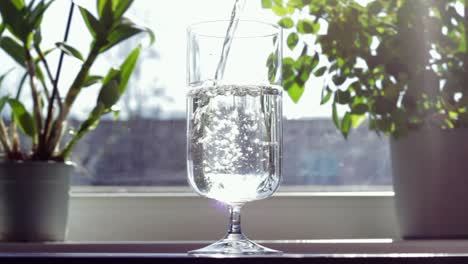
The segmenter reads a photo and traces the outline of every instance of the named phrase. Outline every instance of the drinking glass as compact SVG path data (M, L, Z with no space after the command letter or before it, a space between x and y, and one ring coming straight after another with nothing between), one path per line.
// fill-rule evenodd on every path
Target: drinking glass
M282 131L282 98L281 77L282 45L281 29L274 25L256 21L244 21L240 20L232 39L230 49L226 49L226 34L231 21L214 21L195 24L188 29L188 42L187 55L188 59L187 132L187 152L188 180L193 189L200 195L220 201L229 207L230 217L228 231L224 238L206 247L188 253L196 255L219 255L224 256L281 254L281 252L264 247L248 239L241 231L241 208L245 203L270 197L279 187L281 175ZM227 61L223 66L222 55Z

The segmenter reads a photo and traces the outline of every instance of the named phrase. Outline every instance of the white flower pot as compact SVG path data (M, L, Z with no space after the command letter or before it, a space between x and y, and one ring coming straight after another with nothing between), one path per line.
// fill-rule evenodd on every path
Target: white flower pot
M431 129L418 131L412 132L406 137L397 140L391 139L391 151L395 197L395 205L400 226L402 238L468 238L468 129L441 130Z
M69 192L69 187L70 177L75 166L66 163L44 162L15 162L5 161L0 163L0 240L12 242L55 241L63 241L65 238L68 214Z

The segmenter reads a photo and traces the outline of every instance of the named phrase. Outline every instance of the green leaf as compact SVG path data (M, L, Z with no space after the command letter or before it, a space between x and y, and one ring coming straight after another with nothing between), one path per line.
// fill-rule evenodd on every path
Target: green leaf
M314 56L301 55L295 63L294 67L298 72L297 71L296 81L300 83L301 85L305 84L308 80L310 76L311 73L319 63L319 56L316 52Z
M344 91L340 90L337 90L335 93L335 102L343 105L348 104L349 104L351 100L351 96L349 91L348 90Z
M359 127L365 120L366 119L366 115L358 115L352 114L351 116L352 128L356 128L355 129Z
M263 8L267 9L272 8L272 0L261 0L262 8Z
M274 53L272 53L268 56L266 65L268 69L268 80L271 82L269 83L274 83L276 80L276 76L278 69L278 53L276 52Z
M287 39L287 44L290 50L294 50L295 46L296 47L299 40L299 37L297 33L293 32L291 33L290 33Z
M155 41L155 35L154 33L150 28L146 27L142 27L143 32L147 33L149 35L150 39L150 45L152 45Z
M79 7L80 12L90 33L95 39L100 35L104 34L104 29L98 20L87 10L85 8Z
M119 84L117 80L111 80L110 82L103 86L98 97L98 103L102 103L106 108L107 109L109 109L119 100L120 96L120 89Z
M101 76L94 75L90 75L88 76L87 76L84 82L83 87L88 87L101 81L103 77Z
M341 122L341 131L344 137L347 138L348 135L351 128L352 123L351 120L351 114L348 112L347 111Z
M293 102L297 103L301 97L304 91L304 86L300 86L297 82L294 82L287 90L288 94L293 101Z
M13 68L9 70L5 73L1 75L0 76L0 89L2 86L2 84L5 78L8 74L14 70L14 68Z
M25 7L25 3L24 0L10 0L13 5L18 9L16 10L21 10Z
M30 26L30 29L38 29L42 21L43 16L45 12L51 4L53 2L52 0L45 4L43 0L28 14L27 18L27 22Z
M120 83L120 94L123 94L125 91L129 80L131 75L132 74L138 60L141 48L140 44L139 46L132 51L125 60L120 67L121 74Z
M299 20L296 27L298 32L302 34L314 34L318 32L320 28L320 24L318 23L316 23L308 19L303 19Z
M114 10L114 19L118 19L122 17L122 15L126 12L133 2L133 0L119 0Z
M0 1L0 11L2 22L11 33L17 38L25 42L27 40L28 36L32 29L27 24L23 12L24 7L24 2L20 1L8 1L2 0L4 1Z
M316 77L320 77L323 76L327 69L327 68L328 67L324 66L320 68L315 71L314 74Z
M111 48L117 44L135 35L140 33L145 32L149 34L151 39L151 43L155 42L154 41L154 33L150 29L146 28L139 27L129 20L127 19L122 19L121 23L116 26L112 31L107 38L107 44L99 52L104 52Z
M36 31L35 29L33 40L34 38L34 45L39 46L39 45L42 41L42 36L40 28L39 27Z
M0 113L1 113L4 107L8 101L10 99L8 95L6 96L4 96L0 98Z
M333 91L327 86L326 88L322 90L321 100L320 104L323 105L325 104L330 100L333 93Z
M84 61L84 59L81 53L75 48L63 42L57 42L55 45L66 54L75 58L79 60Z
M56 47L54 47L52 48L47 50L43 52L43 51L39 49L41 48L37 48L41 51L43 57L45 58L48 55L55 50L56 50ZM41 60L40 56L37 57L33 59L34 63L38 64L37 63Z
M1 23L0 24L0 37L2 35L5 29L5 24Z
M288 67L292 69L294 66L295 62L293 58L289 57L285 57L284 59L283 57L282 64L283 62L283 67Z
M340 124L338 115L337 106L334 102L332 105L332 118L334 123L336 127L336 128L340 129Z
M304 68L310 68L315 64L314 59L314 57L306 55L302 55L295 61L294 65L294 69L298 71L302 71L306 69ZM317 62L318 64L318 61Z
M18 100L14 99L9 99L8 102L12 110L14 118L20 129L24 134L33 137L36 135L36 129L33 117L32 116L25 108L23 104Z
M288 29L293 27L294 25L294 21L289 17L285 17L281 19L278 23L278 25L279 25L283 28L284 28Z
M114 22L113 5L114 0L98 0L98 4L100 11L99 15L101 24L106 28L111 27Z
M103 84L97 99L97 104L102 103L106 109L110 109L119 99L121 95L120 90L121 74L120 70L111 69L107 75L104 79Z
M88 117L80 126L78 130L73 137L63 149L60 155L63 159L67 159L71 153L73 149L79 140L87 133L92 130L96 128L100 120L100 117L105 114L107 110L102 103L98 103L92 111Z
M287 15L290 14L294 13L294 7L285 7L277 5L273 5L271 8L274 13L278 16L282 17Z
M358 115L362 115L366 113L369 109L368 105L363 103L358 103L360 104L353 105L352 108L352 113Z
M332 77L333 82L336 86L340 86L340 85L344 84L345 80L346 82L347 77L345 75L341 75L337 74Z
M111 68L103 79L102 81L103 85L107 84L109 82L113 79L121 78L120 77L120 71L119 69Z
M282 70L283 80L287 81L295 78L294 63L295 63L294 59L290 58L291 57L287 57L282 59Z
M330 73L337 71L337 70L339 67L337 63L335 62L336 63L332 63L328 70L329 74Z
M76 133L76 136L80 138L86 133L96 128L102 115L106 114L106 109L104 105L102 103L98 103L92 111L88 117L88 119L83 122L80 126Z
M91 113L90 118L91 116L91 119L98 121L100 117L107 112L107 111L104 106L104 105L98 103ZM90 129L95 129L97 124L95 121L93 126L87 127L88 132L89 130ZM83 131L82 132L79 128L78 133L82 133Z
M294 68L298 71L299 71L303 68L308 65L311 65L314 59L312 56L307 55L308 49L308 45L304 45L302 51L300 55L297 59L294 64ZM318 61L317 62L318 64Z
M303 0L288 0L287 6L291 6L298 9L302 9L304 7L304 3Z
M0 40L0 47L13 59L19 64L24 67L26 66L25 63L25 56L24 49L21 45L11 38L9 37L1 37Z
M105 106L101 103L98 103L94 109L91 112L87 120L84 121L80 126L76 133L77 136L81 137L86 133L96 128L99 122L100 117L104 114L105 114L106 110Z
M108 1L109 0L97 0L96 2L98 14L99 18L100 17L102 16L103 12L105 6Z

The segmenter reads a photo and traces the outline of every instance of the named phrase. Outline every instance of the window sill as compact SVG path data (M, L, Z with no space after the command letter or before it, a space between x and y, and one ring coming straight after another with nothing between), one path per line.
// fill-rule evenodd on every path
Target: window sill
M79 192L72 195L71 200L68 239L72 241L189 241L212 240L222 237L226 231L228 215L223 205L192 193L182 192L163 193L159 192L122 193L108 192L93 193ZM395 238L399 236L394 213L393 196L391 192L373 193L340 193L286 192L276 194L269 199L246 204L242 212L244 232L252 239L263 240L350 239L355 238Z

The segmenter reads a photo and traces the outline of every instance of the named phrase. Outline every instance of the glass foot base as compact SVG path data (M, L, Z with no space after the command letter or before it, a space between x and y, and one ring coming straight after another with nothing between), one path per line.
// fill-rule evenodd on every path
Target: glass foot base
M280 251L274 250L260 245L250 240L242 234L228 234L226 237L212 244L200 249L187 252L189 255L198 256L226 257L244 256L247 255L251 256L274 255L280 255L283 253Z

